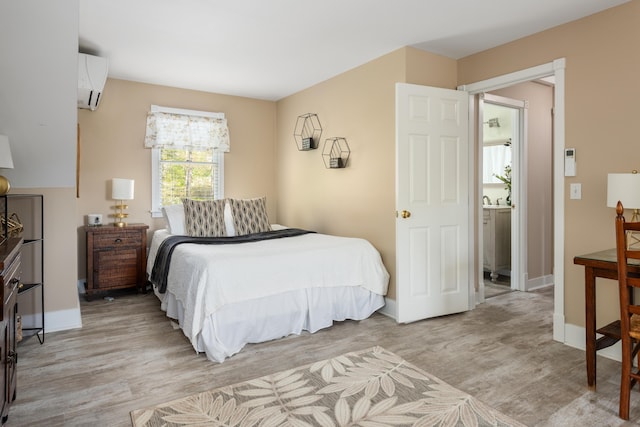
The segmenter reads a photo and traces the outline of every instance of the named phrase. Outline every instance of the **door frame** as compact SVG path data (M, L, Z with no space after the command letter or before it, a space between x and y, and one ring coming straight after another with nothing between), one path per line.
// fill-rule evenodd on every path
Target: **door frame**
M473 107L475 94L499 89L521 83L553 75L555 79L554 102L553 153L553 185L554 253L553 262L554 286L553 339L560 342L565 342L564 289L564 222L565 212L564 167L565 132L565 74L566 62L565 58L560 58L544 64L474 83L459 86L458 90L468 91L470 104L469 115L469 140L474 140L476 127L478 126L476 115ZM470 164L475 164L475 160L471 157ZM469 156L473 156L473 150L470 150Z
M507 107L518 111L518 120L517 139L512 146L512 173L515 183L512 187L511 258L511 290L526 291L527 270L527 244L528 240L527 227L527 205L525 196L527 189L527 171L525 155L527 151L527 133L528 119L527 114L528 102L504 97L487 93L480 93L478 101L478 124L484 123L484 103ZM482 177L483 155L483 127L478 125L478 139L477 143L478 151L477 173L478 181L477 189L478 209L482 212L483 181ZM479 291L477 297L479 303L484 302L484 279L483 262L478 262L478 274ZM478 249L484 251L484 235L478 232ZM482 229L483 215L478 215L477 222L478 231Z

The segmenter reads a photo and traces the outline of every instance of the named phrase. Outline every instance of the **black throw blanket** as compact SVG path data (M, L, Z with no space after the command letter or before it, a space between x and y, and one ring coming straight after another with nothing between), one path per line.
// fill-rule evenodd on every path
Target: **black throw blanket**
M246 243L288 237L297 236L315 232L294 228L286 228L288 229L276 230L232 237L202 237L180 236L169 236L162 242L158 249L151 275L150 280L157 288L160 293L165 293L166 289L171 257L176 246L185 243L208 244L229 244Z

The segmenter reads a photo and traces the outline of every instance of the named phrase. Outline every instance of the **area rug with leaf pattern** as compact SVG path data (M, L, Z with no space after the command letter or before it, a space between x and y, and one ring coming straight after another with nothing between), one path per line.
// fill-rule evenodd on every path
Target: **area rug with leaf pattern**
M294 426L354 426L371 427L394 426L519 426L523 425L386 350L379 346L365 350L345 354L335 358L201 393L153 407L131 411L133 427L186 426Z

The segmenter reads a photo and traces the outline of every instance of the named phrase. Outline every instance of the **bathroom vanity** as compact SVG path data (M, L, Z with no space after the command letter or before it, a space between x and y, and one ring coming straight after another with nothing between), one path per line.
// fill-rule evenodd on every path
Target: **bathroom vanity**
M494 283L498 277L498 271L508 271L510 274L511 266L511 206L492 205L483 207L483 267L485 271L489 271L491 279Z

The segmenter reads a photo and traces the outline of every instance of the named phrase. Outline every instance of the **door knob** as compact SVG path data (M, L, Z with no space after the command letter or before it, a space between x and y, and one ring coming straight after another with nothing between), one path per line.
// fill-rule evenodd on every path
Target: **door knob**
M406 210L402 210L401 213L401 217L405 219L410 217L411 216L411 212L410 212Z

